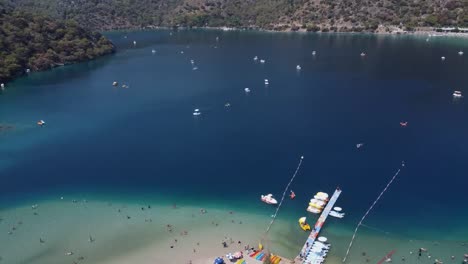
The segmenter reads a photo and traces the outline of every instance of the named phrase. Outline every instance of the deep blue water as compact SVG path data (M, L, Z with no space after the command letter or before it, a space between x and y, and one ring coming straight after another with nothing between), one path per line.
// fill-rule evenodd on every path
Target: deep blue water
M339 185L344 191L339 203L347 212L346 225L354 225L404 161L407 165L365 223L416 238L461 240L468 237L467 189L468 125L468 102L464 99L453 101L452 92L457 89L468 95L468 57L456 55L459 50L468 51L465 39L433 38L426 42L425 37L336 34L280 34L247 32L187 31L174 32L172 36L166 31L107 33L119 48L117 54L89 62L32 74L7 85L7 90L0 95L0 122L16 125L16 130L0 133L0 201L4 204L53 192L67 190L134 194L138 196L166 193L194 202L209 200L222 206L229 204L259 210L264 207L257 201L260 194L271 192L279 196L294 170L301 155L305 156L303 166L293 186L298 198L285 204L286 215L293 217L302 214L311 195L320 190L330 192ZM130 85L129 89L112 87L112 81ZM192 116L193 108L199 108L203 114L196 119ZM266 58L266 64L253 63L252 57ZM40 118L48 124L41 129L34 125ZM198 70L193 71L189 59L194 59ZM400 128L399 121L409 121L408 127ZM366 143L362 149L356 149L355 143ZM445 221L451 223L442 230L439 225ZM263 83L265 77L271 81L267 88ZM244 87L248 87L253 91L246 96ZM295 68L297 63L303 67L299 73ZM363 50L368 55L363 58L359 55ZM223 107L226 102L231 104L230 108ZM442 63L440 56L448 57Z

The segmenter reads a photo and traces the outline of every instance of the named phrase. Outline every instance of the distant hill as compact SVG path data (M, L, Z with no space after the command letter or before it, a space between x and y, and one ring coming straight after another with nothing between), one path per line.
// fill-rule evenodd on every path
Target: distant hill
M30 13L20 12L15 11L7 5L0 3L0 82L4 82L25 73L28 68L31 71L37 71L49 69L55 66L83 61L91 59L110 53L114 52L114 45L99 33L89 31L79 26L76 22L70 21L59 21L39 15L34 15Z
M374 31L380 24L390 26L399 26L409 29L417 27L452 26L468 26L468 0L9 0L15 5L23 9L54 16L63 19L74 19L81 25L94 29L103 30L123 28L132 28L154 26L199 26L256 27L264 29L280 30L291 29L296 30L301 28L311 31L360 31L365 30Z

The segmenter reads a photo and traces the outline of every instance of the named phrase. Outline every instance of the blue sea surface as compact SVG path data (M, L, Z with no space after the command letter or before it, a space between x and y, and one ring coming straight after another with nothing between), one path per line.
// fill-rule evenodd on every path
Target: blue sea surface
M303 214L309 199L318 191L332 192L339 185L343 191L338 204L347 214L343 224L352 228L405 160L406 166L366 220L366 224L417 239L464 240L468 235L467 178L468 136L468 103L465 98L454 100L451 93L458 89L468 96L468 57L456 54L460 50L468 51L468 46L463 39L407 36L382 36L359 34L301 34L189 30L176 32L152 31L106 33L119 49L116 54L93 61L32 74L7 84L7 89L0 94L0 123L15 125L15 130L0 132L0 201L3 206L53 192L76 191L140 197L165 194L178 198L173 202L207 203L244 208L262 213L272 213L259 202L260 194L273 193L279 198L297 165L300 156L304 155L304 163L292 187L298 197L293 201L287 200L279 217L295 219ZM42 118L48 124L41 128L34 124ZM253 62L254 55L266 60L265 64ZM197 118L191 114L196 107L202 112ZM408 127L399 126L402 121L408 121ZM356 149L356 143L365 143L362 148ZM114 81L120 82L118 87L111 86ZM194 71L191 58L198 69Z

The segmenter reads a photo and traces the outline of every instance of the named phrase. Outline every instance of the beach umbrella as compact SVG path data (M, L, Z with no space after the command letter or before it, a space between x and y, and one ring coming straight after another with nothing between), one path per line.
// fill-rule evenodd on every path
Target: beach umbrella
M233 256L238 259L238 258L242 258L243 254L242 256L242 252L238 251L239 252L235 252Z
M224 264L224 260L221 258L219 257L215 259L214 264Z

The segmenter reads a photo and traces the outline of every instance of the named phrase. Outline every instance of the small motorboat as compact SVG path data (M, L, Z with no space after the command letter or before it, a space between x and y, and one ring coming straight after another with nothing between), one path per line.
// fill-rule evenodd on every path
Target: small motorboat
M300 217L298 221L301 228L305 231L311 230L311 228L309 224L307 224L306 219L306 217Z
M133 41L133 45L136 45L137 44L136 41Z
M312 55L315 56L316 55L316 51L314 51L316 50L312 51Z
M152 49L152 54L155 54L156 52L156 50Z
M461 91L454 91L453 93L453 97L459 97L457 98L462 97L462 95Z
M196 66L191 69L194 70L194 71L199 69L198 68L198 66L197 68Z
M228 101L225 105L225 107L230 107L231 105Z
M322 236L323 237L319 237L317 240L321 242L326 242L327 240L327 238Z
M202 115L201 114L201 113L199 109L194 109L193 115L196 116Z
M268 204L272 204L274 205L278 204L277 200L275 198L274 199L272 194L269 194L265 195L261 195L261 201L262 201Z
M342 210L342 208L340 207L335 207L332 209L338 212L341 212Z
M247 94L248 92L249 94L250 90L249 88L245 88L244 90Z
M264 81L265 85L269 85L269 80L268 79L264 79Z
M336 211L332 210L333 211L330 211L329 215L337 218L343 218L345 214L346 213L340 213Z
M461 56L465 53L463 51L459 51L458 54L459 55Z
M38 122L37 120L37 125L41 127L45 125L46 124L44 120L39 120Z
M116 81L115 81L111 84L114 86L118 86L118 82Z
M445 56L442 56L441 59L443 61L446 59Z
M408 123L407 121L403 122L400 122L400 126L405 127L409 124Z
M363 52L359 55L362 57L365 57L366 55L367 54Z
M192 65L196 62L192 59L191 58L190 62Z
M264 64L266 61L264 59L260 59L260 63Z
M252 59L255 61L258 61L258 56L256 56Z
M294 199L296 195L295 194L291 189L290 194L291 195L289 195L291 199Z
M297 65L296 68L296 70L301 70L301 66L299 65Z
M357 145L356 143L356 148L358 148L358 149L362 147L363 147L364 144L362 143L358 143Z
M322 210L319 209L311 206L308 206L307 210L306 208L307 211L312 213L317 214L321 213Z

